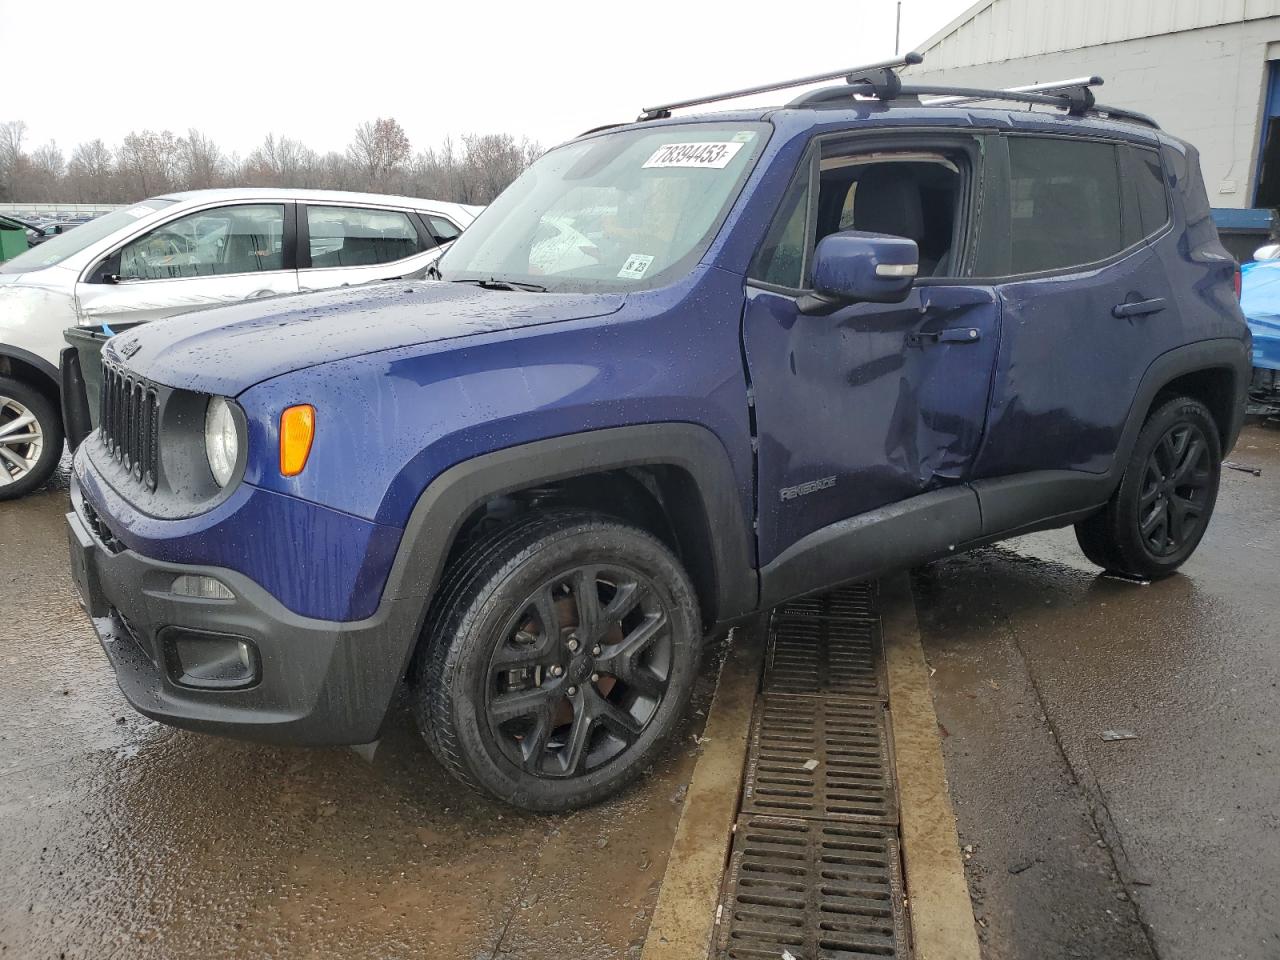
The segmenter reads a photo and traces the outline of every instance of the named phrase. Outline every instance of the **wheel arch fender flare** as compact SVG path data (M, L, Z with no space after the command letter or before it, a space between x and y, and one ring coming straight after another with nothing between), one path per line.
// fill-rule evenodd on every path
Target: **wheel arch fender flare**
M1248 385L1251 374L1250 354L1245 341L1233 338L1222 338L1195 342L1175 348L1160 355L1149 366L1142 377L1126 420L1115 460L1109 478L1118 484L1131 455L1139 434L1160 393L1180 378L1195 374L1226 372L1231 378L1231 404L1221 425L1223 455L1230 450L1243 426Z
M384 591L384 599L422 598L424 617L454 542L467 518L487 500L542 484L628 467L669 466L685 472L692 480L710 539L717 621L727 620L754 611L758 598L758 577L754 566L748 523L743 514L737 481L725 446L710 429L693 423L665 422L602 429L542 439L490 452L455 464L438 475L419 496L411 512Z
M60 385L60 378L58 369L47 360L31 352L9 344L0 343L0 359L16 360L24 365L34 368L44 379L31 385L40 389L50 391L52 396L56 400Z

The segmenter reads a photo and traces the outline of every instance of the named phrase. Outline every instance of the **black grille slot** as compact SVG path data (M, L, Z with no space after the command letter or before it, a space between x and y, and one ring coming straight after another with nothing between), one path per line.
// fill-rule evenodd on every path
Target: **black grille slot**
M159 447L158 439L159 417L159 398L156 388L141 378L134 376L119 368L104 363L100 413L100 425L102 438L107 450L135 480L153 492L157 488Z

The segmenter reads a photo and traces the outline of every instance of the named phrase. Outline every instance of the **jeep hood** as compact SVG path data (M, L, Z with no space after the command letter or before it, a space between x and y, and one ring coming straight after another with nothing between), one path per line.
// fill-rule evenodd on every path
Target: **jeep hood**
M555 294L480 289L474 285L424 281L387 281L360 287L245 302L149 323L111 339L103 352L157 383L231 397L262 381L292 371L339 359L400 347L512 330L533 325L610 315L620 309L625 298L618 294Z

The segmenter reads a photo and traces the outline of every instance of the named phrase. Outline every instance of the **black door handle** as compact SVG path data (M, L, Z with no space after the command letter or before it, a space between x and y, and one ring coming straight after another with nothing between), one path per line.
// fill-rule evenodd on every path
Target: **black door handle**
M934 332L922 333L916 332L908 333L905 338L906 346L921 347L928 345L942 343L973 343L981 339L981 332L976 328L954 328Z
M1138 301L1121 303L1115 306L1112 311L1114 318L1125 318L1150 314L1163 310L1166 306L1166 301L1163 297Z

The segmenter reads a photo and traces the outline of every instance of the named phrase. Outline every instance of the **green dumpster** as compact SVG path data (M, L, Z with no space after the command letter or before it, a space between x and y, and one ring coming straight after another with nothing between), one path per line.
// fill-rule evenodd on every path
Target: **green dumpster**
M28 246L27 235L27 227L19 221L0 215L0 262L6 261L27 250Z

